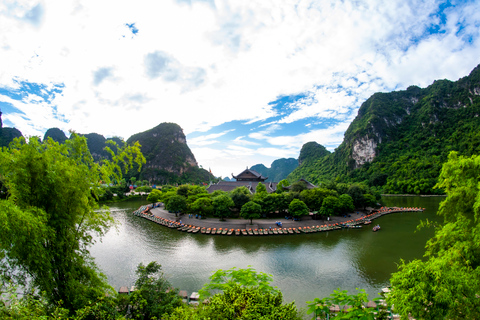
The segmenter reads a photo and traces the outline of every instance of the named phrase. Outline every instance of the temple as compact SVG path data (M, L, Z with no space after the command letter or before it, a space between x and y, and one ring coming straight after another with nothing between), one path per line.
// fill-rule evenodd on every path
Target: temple
M227 192L234 190L235 188L245 186L254 195L258 183L263 183L266 187L268 193L276 192L277 182L264 182L269 177L264 177L259 173L253 170L247 168L242 172L236 176L232 174L232 177L237 181L220 181L215 184L210 184L207 190L209 193L213 193L214 191L219 190Z

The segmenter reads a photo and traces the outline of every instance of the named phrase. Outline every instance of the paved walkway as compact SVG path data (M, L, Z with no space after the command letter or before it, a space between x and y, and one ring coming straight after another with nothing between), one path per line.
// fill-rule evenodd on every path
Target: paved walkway
M360 218L364 215L362 212L358 213L352 213L350 217L339 217L335 216L330 218L330 221L324 220L314 220L309 216L305 216L299 221L294 221L290 219L281 218L271 219L253 219L253 225L249 225L250 221L242 218L236 219L225 219L225 221L220 221L219 218L213 217L202 219L195 218L195 214L192 219L186 214L176 217L174 213L170 213L161 207L157 207L150 210L152 214L158 217L174 221L181 221L187 225L210 228L245 229L260 229L277 228L276 221L282 222L282 228L294 228L329 224L342 223L350 220Z

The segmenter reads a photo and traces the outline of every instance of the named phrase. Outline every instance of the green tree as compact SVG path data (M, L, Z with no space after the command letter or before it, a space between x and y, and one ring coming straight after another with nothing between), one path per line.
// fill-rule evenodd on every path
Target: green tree
M206 216L212 214L214 209L213 207L212 200L209 198L205 197L197 199L191 206L191 209L193 212L198 214L202 216Z
M180 195L175 195L170 197L167 204L166 205L166 209L175 213L176 214L179 212L185 212L187 206L185 197Z
M436 188L443 188L447 193L447 198L439 205L439 214L443 216L445 221L445 225L436 227L435 236L427 242L424 261L414 260L408 263L401 261L398 272L393 274L391 280L392 290L387 298L395 307L395 312L400 313L405 320L410 313L414 318L431 319L475 319L480 318L480 306L478 296L480 289L480 226L479 222L480 204L480 156L460 157L456 152L452 152L443 166ZM433 225L427 221L424 225Z
M276 193L282 193L286 191L284 188L284 187L288 187L290 185L288 181L289 180L284 179L279 182L278 183L276 189Z
M308 208L304 202L298 199L294 199L292 202L290 202L288 209L290 214L295 217L300 217L304 215L308 215L310 213L309 212Z
M327 196L323 201L322 206L320 210L320 213L325 216L330 216L334 215L338 212L340 211L340 203L338 198L333 196Z
M62 301L64 307L71 311L87 305L88 301L104 296L108 292L112 293L112 288L107 284L106 279L99 271L89 253L88 248L93 242L93 235L103 236L114 221L107 210L97 210L98 206L96 199L102 190L100 182L110 183L111 179L121 180L122 168L128 170L134 161L139 165L145 162L138 144L119 148L116 155L107 147L112 160L95 163L88 150L86 140L73 133L70 139L61 145L51 139L41 144L37 137L31 137L27 144L23 138L14 141L10 148L0 150L0 176L9 193L8 200L0 200L0 260L2 276L22 284L28 279L29 284L43 292L52 304Z
M253 196L253 201L254 201L260 204L262 201L268 194L266 187L263 183L259 182L256 187L255 192L255 193Z
M313 320L320 318L325 319L351 319L374 320L387 319L388 313L384 310L377 312L376 308L367 308L368 296L364 289L360 289L357 295L349 295L347 290L342 290L337 289L328 297L321 299L316 298L312 301L307 302L309 308L307 312L309 313L313 313ZM330 311L330 307L334 305L338 305L342 311L333 315ZM372 300L379 302L380 298L377 298ZM342 312L346 308L348 312Z
M162 197L162 193L161 191L157 189L153 189L149 194L147 197L147 201L154 203L159 202Z
M219 269L210 276L210 282L205 284L199 292L202 299L206 298L216 293L222 292L237 285L244 287L251 288L253 287L259 289L260 292L265 293L273 293L275 294L279 292L277 288L270 285L273 279L272 276L263 272L258 272L250 266L247 268L239 268L234 267L230 269L226 270Z
M240 210L242 206L246 203L251 200L251 194L249 190L246 187L242 186L243 187L238 187L234 189L234 190L230 192L230 196L235 204L235 209Z
M221 294L218 294L210 298L209 304L204 307L200 312L204 319L220 320L227 319L254 319L275 320L280 319L297 320L301 320L294 302L283 304L283 296L281 292L275 294L262 292L257 288L246 288L236 284Z
M262 206L257 203L252 201L250 201L248 202L242 206L240 214L244 219L250 219L250 224L253 224L253 219L257 219L261 217Z
M353 203L353 200L350 195L346 194L341 194L338 198L338 207L339 209L341 214L345 214L349 212L353 212L355 209L355 207Z
M214 210L216 216L220 217L222 221L231 214L231 210L230 209L235 205L233 201L227 194L224 194L213 198L213 202L212 202Z
M176 308L180 306L182 302L177 289L172 289L172 287L161 271L161 266L155 262L151 262L145 267L141 262L136 271L137 279L135 283L136 290L129 295L128 299L123 301L123 311L128 309L133 319L161 319L166 315L172 312Z

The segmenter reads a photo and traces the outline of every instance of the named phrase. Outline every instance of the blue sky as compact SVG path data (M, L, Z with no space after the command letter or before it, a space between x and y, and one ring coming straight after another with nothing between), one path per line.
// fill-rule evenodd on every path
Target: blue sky
M0 5L0 105L4 126L16 127L26 136L42 136L48 128L58 127L68 135L69 129L81 133L97 132L107 137L118 136L126 139L133 134L152 128L162 122L175 122L182 127L199 165L212 171L216 176L229 176L258 163L268 166L277 158L297 158L304 142L316 141L332 151L342 142L344 133L364 101L374 93L406 89L409 85L427 86L437 79L455 80L468 74L480 61L480 1L340 1L336 0L308 1L301 0L253 1L146 0L131 2L101 0L68 1L34 0L18 1L4 0Z

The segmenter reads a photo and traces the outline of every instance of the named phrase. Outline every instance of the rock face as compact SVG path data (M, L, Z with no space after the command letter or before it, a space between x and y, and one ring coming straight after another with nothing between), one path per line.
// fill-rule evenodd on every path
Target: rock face
M181 176L193 170L199 170L198 165L194 156L186 143L186 138L181 127L173 123L162 123L156 127L146 131L132 135L127 141L127 145L137 141L142 145L141 150L146 159L146 163L143 168L141 173L142 179L163 183L170 181L173 176Z
M375 158L376 154L377 142L373 139L369 139L365 137L360 137L353 142L352 158L355 160L355 167L357 168L361 166L367 162L371 162Z

